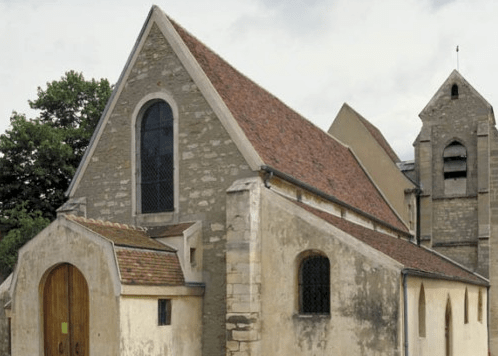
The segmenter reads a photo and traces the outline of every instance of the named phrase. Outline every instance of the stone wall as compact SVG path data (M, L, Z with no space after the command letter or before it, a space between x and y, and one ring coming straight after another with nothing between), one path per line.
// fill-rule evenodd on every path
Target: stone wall
M488 276L489 238L489 160L489 131L493 124L490 118L491 108L477 92L455 71L450 76L424 109L420 115L423 125L421 132L415 144L416 159L415 166L422 191L420 205L420 236L424 245L431 247L473 270ZM464 146L466 150L466 178L460 179L463 190L453 185L444 177L444 159L443 152L448 145L455 141ZM451 95L453 83L458 85L458 97Z
M124 78L125 82L111 111L100 138L73 198L86 197L86 209L87 217L137 225L163 225L171 223L202 221L204 280L206 286L203 309L203 356L224 354L225 343L226 281L225 255L226 251L225 212L226 190L234 180L253 174L234 143L155 23L145 30L145 39L128 74ZM132 141L135 117L133 117L145 96L157 93L171 98L170 104L176 112L177 131L175 147L177 151L177 208L173 214L146 214L154 216L141 216L135 213L138 209L134 206L136 190L133 185L135 172L134 163L136 148Z

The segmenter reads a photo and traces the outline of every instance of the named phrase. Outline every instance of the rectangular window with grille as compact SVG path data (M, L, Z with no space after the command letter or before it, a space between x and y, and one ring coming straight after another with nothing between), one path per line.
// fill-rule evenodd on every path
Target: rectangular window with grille
M158 302L158 325L171 325L171 300L169 299L159 299Z

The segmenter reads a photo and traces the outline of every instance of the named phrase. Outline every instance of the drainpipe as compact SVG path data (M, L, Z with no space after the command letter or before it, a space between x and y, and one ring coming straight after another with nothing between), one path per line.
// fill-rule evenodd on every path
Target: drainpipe
M415 193L416 195L416 220L417 218L416 225L416 238L417 244L419 247L421 243L420 226L421 228L420 215L421 217L420 208L420 201L421 189L419 189L417 188Z
M487 331L488 351L488 355L491 355L490 342L490 305L489 300L490 286L488 286L487 289L486 304L487 308L486 313L487 311Z
M408 329L408 311L407 290L407 275L406 271L402 271L403 279L403 297L404 307L403 305L404 311L404 349L405 351L404 356L409 356Z

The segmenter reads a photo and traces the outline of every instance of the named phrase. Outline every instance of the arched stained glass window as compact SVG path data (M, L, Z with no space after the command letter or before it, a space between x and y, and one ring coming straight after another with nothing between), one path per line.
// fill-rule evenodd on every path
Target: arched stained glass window
M319 255L312 255L302 260L299 270L299 291L300 295L299 310L301 314L330 314L330 264L327 257Z
M148 107L145 111L143 115L140 127L140 169L141 213L153 213L170 211L174 211L174 153L173 114L170 105L163 101L157 101Z

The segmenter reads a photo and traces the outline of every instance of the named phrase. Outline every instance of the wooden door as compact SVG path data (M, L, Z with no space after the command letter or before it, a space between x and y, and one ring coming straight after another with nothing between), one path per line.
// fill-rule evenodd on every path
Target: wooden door
M70 264L62 264L51 271L45 283L43 295L44 339L45 356L89 356L89 298L88 287L85 279L79 270Z

